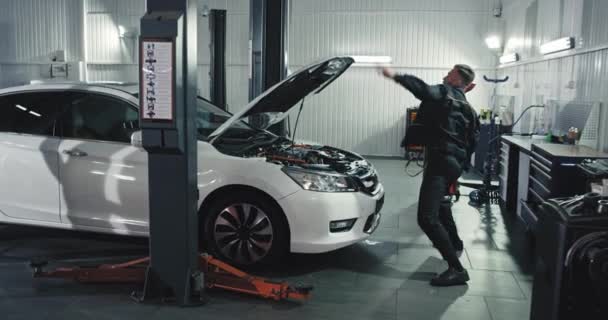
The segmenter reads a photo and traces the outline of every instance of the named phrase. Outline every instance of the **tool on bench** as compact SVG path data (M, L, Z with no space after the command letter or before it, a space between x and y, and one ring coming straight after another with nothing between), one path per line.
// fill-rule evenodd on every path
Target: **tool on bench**
M200 270L204 275L204 284L207 289L217 288L247 294L278 301L283 300L294 300L305 301L311 297L312 286L293 286L286 282L273 281L250 275L206 254L200 254L199 258L200 264ZM82 283L144 283L146 271L150 258L146 257L118 264L106 264L95 267L80 267L62 268L46 271L42 269L49 264L45 261L32 261L30 265L33 269L35 278L53 278L70 279Z

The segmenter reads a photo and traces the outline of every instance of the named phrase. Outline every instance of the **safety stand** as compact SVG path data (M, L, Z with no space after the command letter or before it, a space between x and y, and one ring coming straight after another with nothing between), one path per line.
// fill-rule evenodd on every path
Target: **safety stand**
M460 182L460 185L476 189L469 194L469 205L476 207L480 207L485 204L499 203L499 185L492 185L492 179L496 172L498 156L497 155L498 143L497 139L500 134L500 124L495 122L493 115L492 115L489 133L489 140L490 144L484 163L484 169L482 181L472 183ZM496 94L496 84L503 83L509 80L508 76L502 79L491 79L484 75L484 80L494 84L494 97Z

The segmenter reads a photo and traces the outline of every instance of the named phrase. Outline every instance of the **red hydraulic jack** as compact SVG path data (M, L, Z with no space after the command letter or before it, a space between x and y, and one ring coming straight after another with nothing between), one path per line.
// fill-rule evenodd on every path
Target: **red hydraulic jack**
M277 301L284 300L293 300L304 301L310 298L312 286L292 286L285 282L277 282L250 275L206 254L199 254L200 269L204 276L206 289L219 288L231 291L248 294ZM34 270L33 278L55 278L70 279L82 283L144 283L146 270L149 263L148 257L117 264L108 264L95 267L83 267L61 268L44 272L43 267L48 264L44 262L32 262L31 266Z

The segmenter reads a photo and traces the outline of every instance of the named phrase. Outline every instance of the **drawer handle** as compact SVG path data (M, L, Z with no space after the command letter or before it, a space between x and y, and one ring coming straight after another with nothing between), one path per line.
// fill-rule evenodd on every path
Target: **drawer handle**
M540 168L534 164L532 164L531 167L537 171L544 176L544 177L550 181L552 181L552 177L545 172Z
M547 173L547 172L551 172L551 170L552 169L548 168L538 161L538 160L532 158L530 159L532 163L537 165L539 169L544 169L543 171Z
M540 195L539 196L537 192L532 189L529 188L529 192L534 196L540 200L540 204L541 203L545 201Z
M551 191L546 188L542 183L535 178L531 176L530 175L530 180L531 180L536 184L542 188L544 192L550 195L551 193Z
M546 165L548 166L552 166L552 162L545 158L539 154L535 152L532 152L532 156L536 158L542 162Z

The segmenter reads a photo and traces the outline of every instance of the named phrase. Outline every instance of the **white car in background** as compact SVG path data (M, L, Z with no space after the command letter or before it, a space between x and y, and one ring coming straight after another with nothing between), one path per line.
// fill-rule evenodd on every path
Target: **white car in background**
M200 241L208 252L228 262L243 265L272 262L289 251L301 253L321 253L347 246L367 238L377 228L384 197L384 191L373 166L359 155L328 146L299 144L247 124L244 119L254 115L267 126L286 118L288 110L308 95L320 91L343 73L354 61L348 57L336 57L305 68L291 76L253 101L239 113L233 116L201 98L197 102L199 207ZM148 180L147 153L132 139L138 131L138 87L75 83L71 84L36 84L0 90L0 222L128 235L148 236Z

